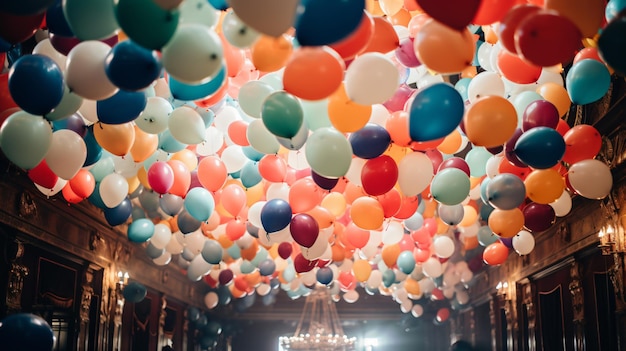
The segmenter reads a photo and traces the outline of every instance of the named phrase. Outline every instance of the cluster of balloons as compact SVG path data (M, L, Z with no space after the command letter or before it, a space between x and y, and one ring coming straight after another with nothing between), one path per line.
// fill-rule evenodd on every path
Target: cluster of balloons
M596 200L607 196L613 184L609 167L595 158L601 148L601 134L591 125L568 125L565 118L572 106L596 102L608 93L612 73L624 74L625 1L488 0L457 2L455 12L435 0L264 1L222 0L39 0L0 4L0 59L10 70L0 75L0 149L11 162L25 170L38 189L49 197L60 193L70 205L86 201L101 209L110 226L127 225L128 240L142 245L156 266L168 265L173 257L191 281L204 280L211 289L204 299L207 308L256 295L266 297L279 287L294 299L308 293L315 284L330 285L345 301L354 302L360 297L356 288L392 296L404 313L423 314L415 300L424 296L462 306L470 300L465 287L482 265L501 265L513 251L522 256L533 252L535 234L547 230L571 209L573 194ZM28 43L35 43L32 53L13 54ZM444 310L436 316L441 323L449 316Z

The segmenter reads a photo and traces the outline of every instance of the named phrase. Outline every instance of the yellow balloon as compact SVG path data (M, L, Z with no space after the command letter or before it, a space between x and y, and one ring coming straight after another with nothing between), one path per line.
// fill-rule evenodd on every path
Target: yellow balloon
M559 199L565 188L565 181L562 175L556 170L551 168L551 169L532 170L524 181L527 197L534 202L542 204L549 204Z

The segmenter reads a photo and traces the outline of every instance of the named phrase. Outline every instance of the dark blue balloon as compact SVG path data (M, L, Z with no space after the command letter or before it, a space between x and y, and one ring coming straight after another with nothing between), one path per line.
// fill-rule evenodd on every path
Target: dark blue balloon
M127 302L136 303L141 302L145 298L147 294L147 290L145 286L137 282L131 282L124 287L123 292L124 297Z
M62 0L56 0L54 4L47 9L46 14L46 23L48 31L55 34L67 37L74 37L74 34L69 25L66 19L63 11Z
M609 22L601 31L597 42L599 55L609 66L619 73L626 74L626 36L623 34L626 33L626 16L619 16ZM610 4L615 1L609 1Z
M388 148L391 142L391 138L387 130L382 126L375 124L367 124L367 125L351 134L349 138L352 147L353 153L356 156L365 159L371 159L382 155Z
M228 0L208 0L208 3L216 9L222 11L227 10L230 6L227 1Z
M450 83L435 83L418 91L410 105L409 110L409 133L412 140L420 142L436 140L445 137L457 128L462 121L465 108L463 99L458 91Z
M296 30L295 36L299 44L303 46L318 46L331 44L340 41L355 31L363 19L365 7L365 0L345 0L341 1L331 0L302 0L299 5L294 27Z
M106 58L105 65L105 71L110 81L119 88L124 90L133 91L141 90L149 86L162 74L162 64L156 52L145 48L137 44L130 40L126 40L116 44L112 49Z
M566 145L562 136L554 129L547 127L535 127L523 133L516 142L514 150L516 156L527 165L536 169L547 169L553 167L560 161L564 154L566 149Z
M317 185L321 188L326 190L330 190L334 188L338 182L339 178L328 178L320 175L313 171L311 171L311 174L312 178Z
M97 115L100 122L107 124L123 124L135 120L145 108L147 103L147 98L144 92L138 92L119 90L116 94L106 99L97 101L96 105L97 109Z
M317 281L321 284L327 285L331 283L333 280L333 274L332 270L328 267L321 267L316 273L316 277Z
M132 213L132 205L130 200L127 196L120 204L115 207L111 208L104 208L104 214L105 218L108 224L112 226L116 226L125 223L130 217Z
M279 198L270 200L263 205L260 215L262 224L267 233L277 232L285 228L290 224L292 216L292 210L288 202Z
M7 41L2 38L0 38L0 52L2 53L7 52L13 48L13 45Z
M48 323L42 318L36 315L27 313L18 313L7 316L0 323L0 344L3 350L12 351L22 350L37 351L51 351L54 345L54 335L52 330Z
M44 115L52 111L61 101L65 89L64 82L63 73L57 63L47 56L36 54L22 56L16 61L9 72L8 82L8 86L11 96L17 105L25 111L34 115Z
M96 140L93 131L93 125L87 128L83 139L85 143L87 152L86 158L83 166L89 166L95 164L102 156L103 152L102 148Z
M170 92L175 99L183 101L189 101L200 100L208 97L218 91L223 85L226 79L226 67L224 64L217 75L211 78L208 82L196 85L191 85L180 82L170 76L169 81Z

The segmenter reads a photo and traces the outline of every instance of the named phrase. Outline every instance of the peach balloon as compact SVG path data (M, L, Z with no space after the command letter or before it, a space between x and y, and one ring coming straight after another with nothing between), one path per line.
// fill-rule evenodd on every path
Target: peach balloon
M259 38L251 48L251 59L253 64L259 71L268 72L276 71L284 67L289 59L293 51L293 45L284 33L281 37L274 37L262 35Z
M370 230L377 230L382 226L384 219L384 212L382 207L376 199L368 197L360 197L354 201L350 209L350 215L355 225L363 229Z
M136 125L134 126L135 134L135 139L131 148L130 153L134 161L138 163L142 162L149 158L156 150L158 146L158 139L159 139L157 134L150 134L145 132Z
M225 186L220 197L221 203L224 207L224 208L231 216L235 217L239 214L246 204L246 197L245 190L241 186L234 184L230 184Z
M191 177L190 172L186 166L182 161L176 160L170 160L166 162L170 165L173 172L174 178L173 184L168 191L168 193L184 198L188 191L191 183Z
M289 203L293 213L307 212L307 211L311 210L318 205L322 199L324 193L310 177L302 178L294 182L289 191Z
M347 133L354 132L364 127L369 120L373 108L369 105L360 105L350 100L346 92L343 84L341 84L339 88L329 97L328 109L328 113L331 124L339 131L343 133Z
M104 149L114 155L119 156L125 156L130 151L135 140L135 128L132 122L120 124L107 124L99 122L93 127L94 136L99 145Z
M197 168L198 164L198 159L194 151L187 149L182 150L175 153L171 156L170 160L178 160L184 163L189 171L193 171Z
M263 178L269 182L280 182L284 181L286 175L287 169L287 165L284 159L277 155L269 154L262 157L258 164L259 172Z
M214 192L220 189L224 184L228 175L226 167L222 160L216 156L206 156L198 163L197 172L198 179L202 186L208 190Z

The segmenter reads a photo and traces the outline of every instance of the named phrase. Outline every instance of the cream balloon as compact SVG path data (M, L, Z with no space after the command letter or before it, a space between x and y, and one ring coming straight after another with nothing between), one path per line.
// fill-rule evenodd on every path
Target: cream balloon
M99 192L102 200L105 205L109 208L113 208L119 205L126 197L128 193L128 183L125 177L120 174L116 173L111 173L103 178L99 186Z
M74 177L82 167L86 159L87 153L86 145L83 139L75 132L67 129L62 129L52 133L52 141L44 158L48 166L55 174L61 178L68 180Z
M549 204L555 211L555 215L559 217L563 217L567 215L571 211L572 207L572 199L570 194L565 188L560 197L555 201Z
M417 152L412 152L403 157L398 166L398 182L401 192L406 196L415 196L417 195L427 188L434 176L434 171L432 162L425 153Z
M86 99L95 100L102 100L111 97L119 90L109 79L105 71L105 60L112 48L103 42L89 40L77 44L69 53L67 57L65 76L66 83L72 92Z
M380 104L390 99L396 91L399 85L399 74L398 70L394 64L389 58L382 54L377 52L371 52L357 56L354 60L348 67L345 74L345 87L347 95L351 101L363 105L367 105Z
M170 102L163 98L158 96L156 97L149 97L147 100L146 106L139 116L135 120L136 125L145 132L151 134L160 134L168 128L168 122L170 115L173 111L173 108Z
M206 138L205 124L200 114L194 109L188 106L182 106L173 110L168 119L168 127L171 134L176 140L184 144L195 145L204 142Z
M276 138L265 126L261 119L251 121L246 132L247 138L251 147L257 151L266 154L277 154L280 148L280 145Z
M505 92L505 86L503 81L497 73L486 71L481 73L480 73L470 80L467 93L470 103L476 101L478 98L486 96L499 96L503 97Z

